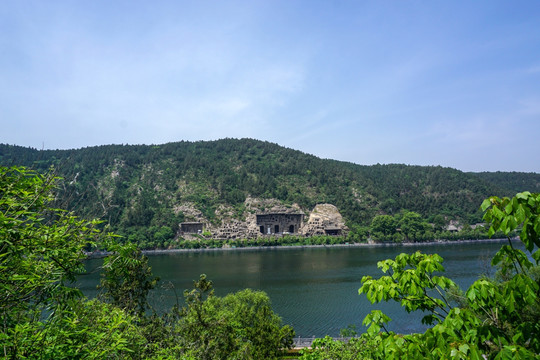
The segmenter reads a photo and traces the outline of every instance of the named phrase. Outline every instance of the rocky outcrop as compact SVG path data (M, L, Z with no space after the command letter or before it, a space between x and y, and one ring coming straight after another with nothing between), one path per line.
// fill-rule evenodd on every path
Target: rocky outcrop
M221 225L217 226L213 226L208 229L212 233L212 237L220 239L228 239L255 238L268 235L268 225L262 231L260 224L257 223L257 216L266 215L274 215L280 218L287 218L291 216L301 216L302 222L299 226L285 226L276 220L276 229L274 232L274 226L270 227L271 235L281 235L291 233L290 230L294 228L294 234L307 236L322 235L345 235L348 230L342 217L339 211L334 205L328 204L318 204L313 210L306 221L304 212L298 205L284 206L274 199L261 199L248 197L244 204L246 209L244 212L245 219L238 219L228 216L222 219ZM220 209L220 214L226 214L233 215L225 209ZM193 211L191 214L196 215Z
M225 223L216 229L213 233L213 237L219 239L243 239L256 238L258 235L256 227L250 226L250 222L235 220Z
M243 215L238 218L237 210L231 206L221 205L216 210L216 215L221 221L220 225L210 223L193 203L184 203L175 207L173 211L183 213L187 221L194 221L204 224L204 229L209 231L212 237L218 239L249 239L271 235L295 234L305 236L328 235L346 235L348 229L337 207L331 204L317 204L308 217L297 204L287 206L283 205L276 199L263 199L248 197L245 201ZM257 224L257 217L265 220L264 224Z
M298 204L293 204L289 206L286 206L280 203L280 201L276 199L264 199L249 197L247 197L244 203L247 211L251 213L271 213L269 212L278 213L296 213L303 212Z
M348 230L342 217L338 209L334 205L328 204L317 204L313 210L304 226L300 229L300 233L306 236L325 235L344 235L347 230Z
M175 214L177 214L181 212L183 213L186 220L187 221L194 221L198 222L207 223L207 219L204 216L201 211L200 211L196 208L195 204L186 202L173 208Z

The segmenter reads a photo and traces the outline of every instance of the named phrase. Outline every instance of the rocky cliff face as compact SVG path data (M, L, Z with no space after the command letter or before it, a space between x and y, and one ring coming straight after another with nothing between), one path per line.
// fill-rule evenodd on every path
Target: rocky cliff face
M233 208L222 207L217 210L223 220L220 225L213 225L204 218L201 213L188 204L180 206L177 209L184 212L191 219L205 223L205 229L211 233L213 238L224 239L241 239L245 238L249 239L267 235L261 232L257 219L257 214L278 214L282 216L289 214L302 214L303 221L297 231L296 235L312 236L319 235L344 235L348 231L344 220L336 206L329 204L322 204L316 205L306 218L303 210L296 204L289 206L285 206L275 199L263 199L248 197L244 203L245 209L241 218L235 217ZM282 235L284 230L282 228L281 232L271 235Z
M308 220L301 229L301 234L308 236L331 234L334 235L342 235L348 230L342 216L337 208L331 204L317 204L309 216Z

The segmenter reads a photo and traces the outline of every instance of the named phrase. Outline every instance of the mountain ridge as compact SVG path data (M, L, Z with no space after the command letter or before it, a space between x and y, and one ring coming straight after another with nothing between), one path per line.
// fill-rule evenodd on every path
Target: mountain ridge
M191 142L184 141L155 145L105 145L68 150L39 150L13 145L0 144L0 165L5 166L19 165L45 172L51 165L63 180L58 197L68 209L83 217L99 217L110 223L113 229L128 234L142 227L168 227L174 232L179 222L189 219L189 215L176 209L187 204L198 211L210 223L216 225L231 219L241 219L247 217L246 198L272 199L284 206L296 206L307 214L318 204L328 203L336 206L348 224L368 225L375 215L397 213L404 210L417 212L429 220L440 214L448 219L472 224L481 220L479 206L484 198L492 195L509 196L523 190L540 191L540 173L468 173L447 167L395 164L359 165L354 163L321 158L269 142L252 139L227 139Z

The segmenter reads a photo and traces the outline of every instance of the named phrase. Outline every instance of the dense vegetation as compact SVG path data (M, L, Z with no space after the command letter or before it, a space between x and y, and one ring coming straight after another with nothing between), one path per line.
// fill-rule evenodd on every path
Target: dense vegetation
M368 326L367 332L348 341L335 341L328 337L315 340L313 350L305 350L302 359L309 360L340 359L538 359L540 352L540 250L540 195L523 192L511 199L494 197L485 200L482 205L485 220L490 223L490 236L499 230L508 237L508 244L503 246L492 259L492 264L500 269L495 278L481 278L472 284L465 292L461 291L451 279L439 275L444 271L441 257L436 254L429 255L420 253L398 255L394 260L390 259L379 262L378 266L386 275L374 280L371 276L364 276L358 293L365 294L372 303L387 301L398 301L408 312L417 311L425 312L422 322L433 326L423 333L403 335L387 331L385 326L391 319L379 310L372 311L364 320L364 325ZM510 238L517 229L527 253L515 248Z
M497 185L501 188L509 190L508 197L509 195L525 191L540 192L540 174L535 173L503 172L481 172L472 174L487 182Z
M264 293L247 289L221 298L214 295L211 282L203 275L194 284L194 290L184 292L186 306L176 306L161 317L149 309L146 297L159 280L152 275L146 259L134 243L120 244L115 236L96 229L97 222L80 220L68 212L51 206L57 179L50 174L42 175L25 169L0 167L0 341L3 358L23 359L276 359L293 344L294 330L288 326L282 326L280 318L272 312L269 299ZM366 295L371 302L398 301L408 311L422 311L426 313L422 321L432 326L425 333L404 335L387 331L385 325L390 320L382 311L374 310L365 318L366 332L348 341L335 341L329 338L315 340L313 348L304 350L301 357L307 360L338 359L415 359L426 358L487 359L537 358L540 353L540 250L540 195L523 192L511 199L492 197L481 203L485 221L490 224L489 235L500 232L508 236L508 245L502 246L491 262L500 269L495 278L480 278L464 293L451 280L439 274L444 270L441 256L420 253L400 254L393 260L380 261L378 265L386 275L378 279L365 275L359 292ZM74 279L84 273L84 251L98 245L111 251L103 264L101 292L97 299L87 300L77 288L70 286ZM517 230L527 253L515 248L511 240ZM381 222L383 232L385 222L392 219L384 218Z
M246 209L244 202L248 196L265 199L276 199L285 205L297 204L308 214L317 203L330 203L336 205L353 231L353 241L364 240L375 217L385 214L394 217L397 223L410 212L420 215L423 223L447 225L451 219L472 225L482 220L478 205L486 197L493 194L501 196L510 194L511 180L499 181L506 173L496 178L485 175L469 174L453 169L436 166L379 165L365 166L331 160L322 159L270 143L248 139L225 139L211 142L179 142L155 146L139 145L116 145L92 147L75 150L40 150L0 144L0 166L25 166L43 172L54 166L56 173L64 179L58 192L56 205L73 211L83 218L97 218L105 220L115 232L147 248L172 246L180 221L192 219L177 208L185 203L193 204L212 224L219 224L223 219L216 210L222 205L231 208L237 218L244 218ZM453 234L442 234L431 226L420 236L402 234L387 236L382 240L401 241L405 239L448 238ZM521 178L522 174L506 174L510 178ZM477 234L462 235L475 238Z
M283 351L291 346L294 332L289 326L282 326L281 320L272 310L267 295L259 291L246 290L221 298L213 295L212 284L204 275L194 283L194 290L185 292L186 307L175 307L161 317L150 310L146 298L149 291L156 286L158 279L153 276L145 258L134 244L121 245L113 235L103 233L96 229L97 222L80 220L69 213L51 206L57 179L50 175L41 175L24 169L0 167L0 357L8 359L185 359L276 359ZM111 251L104 262L100 287L101 292L97 299L89 300L72 284L76 277L84 274L84 251L98 245Z

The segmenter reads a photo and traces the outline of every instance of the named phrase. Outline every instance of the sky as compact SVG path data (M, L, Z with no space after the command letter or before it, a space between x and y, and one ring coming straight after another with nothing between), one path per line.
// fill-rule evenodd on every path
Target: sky
M268 141L321 157L367 165L396 163L450 167L465 171L519 171L540 173L540 1L411 1L256 0L236 1L3 1L0 11L0 142L40 149L67 149L109 144L159 144L178 141L216 140L222 138L250 138Z

